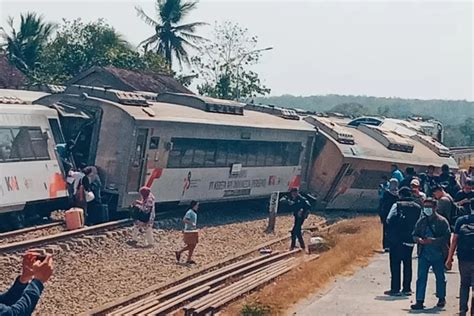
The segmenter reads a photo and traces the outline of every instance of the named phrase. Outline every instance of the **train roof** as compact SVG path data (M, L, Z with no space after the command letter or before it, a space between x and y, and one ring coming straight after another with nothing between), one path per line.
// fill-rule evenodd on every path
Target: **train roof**
M32 104L34 101L41 97L48 95L48 93L41 92L35 91L17 90L9 89L0 89L0 114L41 114L49 116L57 116L57 112L53 110L37 104Z
M242 115L233 115L221 113L209 112L199 109L181 105L164 102L149 102L149 108L154 114L154 116L149 115L146 110L144 110L140 107L117 105L137 120L144 121L157 121L180 122L215 125L236 126L248 127L267 128L309 131L315 132L314 126L302 120L297 121L285 119L277 116L246 109Z
M156 96L146 95L118 90L84 86L69 86L63 94L70 102L70 98L89 98L112 105L122 110L138 121L159 121L228 126L251 127L259 128L293 130L315 132L315 127L303 120L292 120L277 116L248 109L242 104L234 101L224 100L199 96L173 93L166 93ZM57 93L52 102L61 101L62 97Z
M429 137L423 135L410 126L407 121L391 119L384 119L384 121L379 127L364 125L357 127L347 126L350 120L339 118L324 118L312 116L308 121L319 127L319 132L336 145L345 157L350 158L384 161L394 162L394 163L418 165L422 166L447 164L452 168L457 168L456 162L449 154L449 150ZM338 137L341 137L338 142Z
M50 94L45 92L39 91L19 90L11 89L0 89L0 98L4 97L5 98L17 98L23 101L25 102L23 103L31 104L35 101L45 96L46 96Z

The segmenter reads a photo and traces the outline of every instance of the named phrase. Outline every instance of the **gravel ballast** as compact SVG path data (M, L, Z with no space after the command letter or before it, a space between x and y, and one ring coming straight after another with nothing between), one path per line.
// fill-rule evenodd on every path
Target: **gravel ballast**
M241 216L202 216L198 222L202 225L200 231L200 241L193 257L197 264L190 266L176 263L174 251L183 246L180 226L171 221L154 231L156 245L152 248L135 247L126 243L129 239L128 229L119 229L115 232L95 238L91 237L74 242L73 246L60 249L54 257L55 271L52 279L47 285L35 312L36 315L75 315L119 298L144 289L156 284L163 284L182 275L241 251L249 249L269 240L287 235L293 224L293 217L289 215L278 216L275 234L264 234L267 222L262 214ZM5 289L9 286L21 269L20 257L13 255L2 255L0 269L0 288ZM312 226L322 219L312 214L305 223L305 226ZM186 260L186 254L183 254L182 262Z

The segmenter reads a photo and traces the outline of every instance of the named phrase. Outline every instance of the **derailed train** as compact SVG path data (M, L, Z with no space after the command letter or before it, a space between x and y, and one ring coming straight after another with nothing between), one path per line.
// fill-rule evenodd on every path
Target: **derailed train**
M182 204L194 199L205 202L251 199L269 196L273 191L286 191L290 187L298 187L316 197L320 208L368 210L377 207L377 188L383 174L389 174L391 165L396 162L401 168L412 166L421 172L429 165L440 166L447 163L454 170L457 166L448 149L442 145L442 127L438 122L417 120L401 120L378 118L360 118L353 120L338 115L326 116L268 106L253 105L186 94L167 93L159 94L126 92L112 89L73 85L60 93L43 96L34 101L35 105L16 104L28 113L10 120L4 120L6 98L0 100L1 126L28 127L40 127L53 166L44 162L26 177L23 172L28 161L21 159L10 162L4 156L0 156L0 166L8 168L9 177L16 177L18 188L14 200L34 202L49 202L64 198L64 190L52 197L50 187L64 188L57 178L58 169L62 167L52 149L55 143L74 138L77 142L73 155L77 164L97 165L104 187L104 193L111 209L123 209L138 197L138 189L143 185L151 186L159 204ZM18 203L4 203L13 193L5 185L6 177L2 182L0 212L13 211ZM31 195L32 186L25 184L41 172L46 172L50 179L34 185L43 188L43 196ZM24 120L37 112L42 112L44 125ZM0 147L11 148L12 139L0 138Z

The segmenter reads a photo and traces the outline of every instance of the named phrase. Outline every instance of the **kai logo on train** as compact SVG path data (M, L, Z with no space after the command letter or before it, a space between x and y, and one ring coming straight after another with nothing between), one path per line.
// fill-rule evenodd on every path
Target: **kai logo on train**
M11 192L12 191L18 191L20 190L16 176L8 176L3 179L5 179L7 191Z

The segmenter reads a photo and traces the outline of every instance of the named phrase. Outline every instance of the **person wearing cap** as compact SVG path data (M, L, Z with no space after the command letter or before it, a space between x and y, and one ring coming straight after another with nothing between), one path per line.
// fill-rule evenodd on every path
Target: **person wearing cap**
M415 201L419 203L421 207L423 206L423 202L426 198L426 194L420 190L420 182L419 180L415 178L416 179L411 180L410 185L413 197L415 198Z
M387 217L387 223L389 227L389 233L388 237L390 250L390 260L391 286L390 290L383 292L387 295L394 296L404 295L409 296L412 292L411 288L412 274L412 254L414 245L412 233L421 213L421 207L412 195L409 187L402 187L399 192L400 200L393 205ZM400 284L401 265L403 262L403 279L402 290L400 294Z
M438 214L437 209L437 201L429 198L424 201L423 210L423 214L417 222L413 234L413 240L417 243L418 265L418 269L416 285L416 303L410 306L412 310L420 310L424 309L424 305L429 268L432 267L436 280L436 295L438 299L437 307L444 307L446 304L446 289L445 264L449 249L450 229L449 224L445 217Z
M302 234L302 226L305 220L308 216L311 208L311 206L307 199L300 195L297 188L290 188L288 203L290 211L293 213L294 219L294 225L291 231L291 241L290 250L293 250L296 246L296 239L298 239L300 246L304 251L305 247L305 243Z

